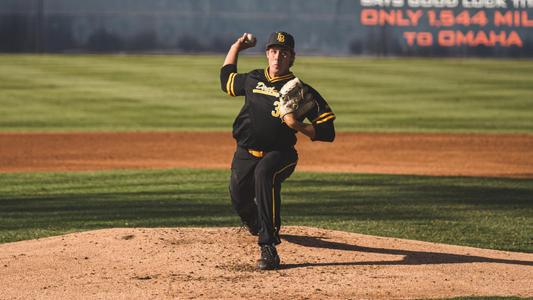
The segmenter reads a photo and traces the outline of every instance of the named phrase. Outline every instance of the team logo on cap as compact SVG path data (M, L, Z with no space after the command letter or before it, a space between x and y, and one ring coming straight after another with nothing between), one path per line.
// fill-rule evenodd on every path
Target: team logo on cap
M280 43L284 43L285 41L285 36L281 33L277 33L277 39Z

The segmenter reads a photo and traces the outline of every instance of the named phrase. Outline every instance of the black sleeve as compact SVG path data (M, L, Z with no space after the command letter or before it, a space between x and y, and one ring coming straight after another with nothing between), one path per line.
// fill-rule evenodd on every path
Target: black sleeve
M220 71L220 77L221 89L229 95L232 96L240 96L245 95L244 84L245 86L245 81L247 74L237 74L237 66L233 64L229 64L222 67Z
M331 108L323 97L315 90L309 86L309 92L313 93L313 97L316 104L314 109L311 110L306 116L312 123L312 124L315 129L315 137L311 140L315 141L319 141L332 142L335 138L335 133L334 120L337 118Z

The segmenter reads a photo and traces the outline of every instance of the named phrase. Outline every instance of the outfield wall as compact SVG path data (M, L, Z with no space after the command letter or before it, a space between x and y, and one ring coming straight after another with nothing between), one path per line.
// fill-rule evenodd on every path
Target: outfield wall
M104 52L224 52L241 32L254 32L262 46L271 31L284 30L295 34L298 53L328 55L431 56L533 57L533 0L291 0L273 0L269 1L251 0L75 0L1 0L0 5L0 52L75 53Z

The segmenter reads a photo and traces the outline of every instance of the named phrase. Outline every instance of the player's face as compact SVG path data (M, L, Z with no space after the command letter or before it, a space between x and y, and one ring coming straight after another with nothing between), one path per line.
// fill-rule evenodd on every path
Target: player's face
M282 76L288 73L294 59L294 54L291 50L279 47L274 46L266 50L266 55L268 60L269 68L269 72L271 76Z

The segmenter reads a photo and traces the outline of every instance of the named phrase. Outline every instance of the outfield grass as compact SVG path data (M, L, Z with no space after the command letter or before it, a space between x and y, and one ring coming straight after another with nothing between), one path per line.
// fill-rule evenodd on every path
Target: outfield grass
M0 55L0 131L80 131L181 130L209 130L228 131L242 103L242 98L233 98L223 94L219 87L219 69L224 56L177 56L33 55ZM533 60L445 59L389 59L310 57L298 57L293 72L319 90L332 106L338 117L336 123L338 131L425 132L533 132ZM240 71L265 67L264 57L242 55L240 59Z
M295 173L284 185L282 211L284 225L305 225L368 234L506 250L533 252L532 236L533 228L533 184L532 180L474 178L428 177L385 175ZM89 173L52 173L0 174L0 243L93 229L117 227L236 226L240 224L231 207L227 189L228 172L204 170L155 170L151 171L120 171Z

